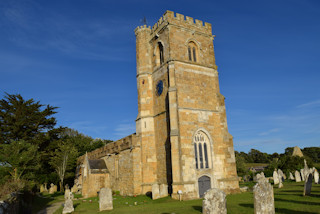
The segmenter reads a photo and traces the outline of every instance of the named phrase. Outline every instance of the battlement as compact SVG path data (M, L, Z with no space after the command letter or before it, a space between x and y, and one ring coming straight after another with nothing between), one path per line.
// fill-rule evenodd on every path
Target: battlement
M175 13L172 11L167 10L161 18L154 24L152 28L149 26L144 25L136 28L135 31L136 32L139 30L147 29L151 29L151 34L155 33L164 23L167 24L167 23L172 24L184 26L192 29L211 34L212 32L212 26L210 23L204 22L204 25L202 20L194 19L192 17L181 15L183 14Z
M89 159L99 159L106 156L113 154L117 154L124 150L131 149L135 146L135 134L133 134L113 142L109 143L106 145L91 152L87 153ZM83 155L78 158L78 163L83 163L85 156L86 155Z

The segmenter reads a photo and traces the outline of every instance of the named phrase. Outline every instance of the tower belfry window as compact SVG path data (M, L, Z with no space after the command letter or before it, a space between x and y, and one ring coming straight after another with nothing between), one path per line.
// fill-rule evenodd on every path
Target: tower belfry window
M159 42L158 44L159 50L160 64L160 65L164 63L164 60L163 47L162 43Z

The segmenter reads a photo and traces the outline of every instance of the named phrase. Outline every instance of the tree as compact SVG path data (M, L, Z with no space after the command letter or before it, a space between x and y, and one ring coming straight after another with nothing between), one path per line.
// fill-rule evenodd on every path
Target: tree
M49 105L42 105L38 100L37 102L32 99L26 100L19 94L13 95L6 93L5 99L0 100L0 144L5 143L9 144L12 140L16 141L23 140L26 142L38 145L39 147L43 147L49 138L51 134L59 133L58 129L53 128L56 124L56 119L52 115L56 113L55 110L58 107L53 107Z
M42 176L47 176L51 169L47 166L49 159L48 152L56 148L56 143L60 136L59 134L63 131L64 127L55 128L56 124L56 120L53 116L56 112L57 107L53 107L49 105L44 105L39 102L32 99L25 100L20 94L10 94L6 93L3 99L0 100L0 134L1 156L5 162L12 166L12 169L17 169L13 176L16 178L23 176L27 179L38 179ZM38 168L36 178L32 177L32 176ZM7 154L2 153L6 150ZM19 161L16 163L13 161Z
M60 191L64 190L63 189L63 185L65 177L66 171L71 168L71 169L75 167L76 161L77 156L78 158L78 152L76 148L71 144L69 140L64 141L66 142L61 141L58 146L54 151L50 159L50 164L55 170L58 175L60 180L59 185L60 183Z
M37 170L40 166L38 159L37 146L27 143L22 140L17 141L12 141L6 144L0 144L0 161L4 167L7 167L9 172L15 181L19 181L22 176L28 174L30 178L36 169Z

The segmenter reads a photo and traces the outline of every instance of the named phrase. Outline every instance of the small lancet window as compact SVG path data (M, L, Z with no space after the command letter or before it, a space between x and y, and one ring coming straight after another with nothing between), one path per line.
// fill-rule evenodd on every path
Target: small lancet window
M189 42L188 47L188 57L189 61L196 62L197 62L197 54L198 50L197 45L193 42Z
M159 66L163 64L164 62L164 48L161 42L158 42L157 45L155 55L155 60L156 66Z
M159 42L158 44L159 46L159 50L160 64L161 66L164 62L164 60L163 47L162 43Z

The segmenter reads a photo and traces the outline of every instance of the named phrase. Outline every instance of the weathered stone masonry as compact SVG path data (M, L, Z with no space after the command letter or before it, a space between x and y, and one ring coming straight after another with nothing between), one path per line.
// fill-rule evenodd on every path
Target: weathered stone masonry
M110 185L113 190L119 190L122 195L144 194L152 190L152 184L164 184L169 186L169 191L173 198L178 198L178 190L182 192L183 199L189 199L201 197L206 189L213 187L229 192L235 192L239 191L232 137L228 132L224 97L220 94L217 67L215 62L211 24L197 20L167 11L152 28L145 26L138 27L135 31L136 39L138 105L138 115L136 121L136 133L107 145L88 154L88 159L103 159L106 163L110 177ZM79 183L81 183L81 168L79 168ZM80 157L79 163L83 163L84 157Z

